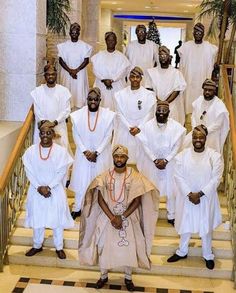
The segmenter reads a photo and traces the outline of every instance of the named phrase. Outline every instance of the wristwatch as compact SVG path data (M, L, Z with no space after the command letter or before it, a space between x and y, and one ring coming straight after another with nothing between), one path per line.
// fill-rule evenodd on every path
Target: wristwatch
M203 191L201 191L199 192L200 196L201 197L205 195Z

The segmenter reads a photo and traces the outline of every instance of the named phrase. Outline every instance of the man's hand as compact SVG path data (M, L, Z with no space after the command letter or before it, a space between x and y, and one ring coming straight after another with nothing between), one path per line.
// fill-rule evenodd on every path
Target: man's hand
M130 130L129 131L132 136L134 136L138 134L138 132L139 134L141 130L137 127L136 126L134 127L130 127Z
M70 76L74 79L77 79L77 75L78 71L75 69L70 69L69 72Z
M92 162L96 163L97 159L97 153L95 152L90 152L90 155L88 157L89 161Z
M115 229L120 230L122 227L122 219L120 215L116 215L112 218L111 223L112 225Z
M167 164L168 164L168 161L164 159L156 159L154 162L154 163L156 167L157 168L161 170L164 170L165 169Z
M40 194L46 198L49 198L51 195L51 190L49 186L39 186L37 190Z
M87 160L91 162L96 162L97 157L97 153L96 152L92 152L92 151L87 150L83 152Z
M200 195L197 191L197 193L194 193L190 192L188 196L190 201L191 202L196 205L200 203Z
M112 86L113 80L109 79L105 79L101 80L104 84L105 85L107 90L111 90L113 87Z

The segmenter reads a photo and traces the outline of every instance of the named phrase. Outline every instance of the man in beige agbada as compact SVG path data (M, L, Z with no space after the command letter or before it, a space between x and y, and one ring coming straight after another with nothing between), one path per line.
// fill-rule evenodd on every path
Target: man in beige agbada
M153 185L141 174L126 165L128 158L128 149L121 145L116 145L112 152L114 164L114 169L107 171L95 178L89 187L86 194L82 211L80 228L79 255L80 264L85 265L95 265L99 264L101 272L101 276L96 285L97 290L101 288L108 282L108 270L119 267L124 267L125 275L125 282L126 286L129 291L134 291L135 287L132 281L132 268L137 268L150 269L151 263L149 258L158 214L159 194Z

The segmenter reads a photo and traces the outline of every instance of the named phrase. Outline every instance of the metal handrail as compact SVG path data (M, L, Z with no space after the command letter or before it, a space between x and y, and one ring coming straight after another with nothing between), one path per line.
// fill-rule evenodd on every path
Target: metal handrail
M0 179L0 271L3 271L3 266L8 260L8 251L9 241L17 219L26 191L28 185L28 181L24 170L23 163L21 158L25 150L32 144L33 140L34 118L33 107L31 107L29 111L25 121L21 129L17 139L16 143L5 167L2 175Z

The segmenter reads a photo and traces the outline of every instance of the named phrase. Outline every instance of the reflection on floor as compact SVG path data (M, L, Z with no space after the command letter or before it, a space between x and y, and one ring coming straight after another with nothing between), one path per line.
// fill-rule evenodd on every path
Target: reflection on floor
M17 283L16 286L12 292L15 293L25 293L29 292L34 293L41 292L43 291L45 293L52 292L52 290L56 290L58 292L66 292L64 291L73 292L89 292L88 289L95 289L96 285L95 283L77 282L57 280L41 279L27 278L21 277ZM168 293L173 293L173 291L176 293L197 293L195 292L202 293L206 293L205 291L196 291L180 289L157 288L151 287L139 287L135 286L135 292L145 292ZM106 290L106 292L110 292L118 289L121 293L126 291L125 285L115 284L111 284L109 282L104 286L103 290ZM207 293L213 293L208 291Z
M61 280L65 281L87 283L95 283L99 276L98 272L59 268L42 267L19 265L8 265L4 267L4 272L0 274L0 293L10 293L15 287L21 277L36 279L57 280L60 282ZM175 276L162 276L140 275L133 275L133 281L136 286L148 288L167 288L169 289L168 293L177 293L181 288L183 293L191 292L196 293L202 292L227 293L231 293L236 292L233 288L233 282L226 280L217 279L199 278ZM23 292L26 293L33 293L64 292L77 292L70 287L63 287L62 292L58 285L56 292L54 286L45 285L45 288L32 286ZM123 274L113 273L109 274L109 284L123 285ZM95 291L95 289L85 288L84 289L80 288L78 292L82 293L85 292L89 293ZM97 291L95 292L104 293L110 292L114 291L105 289ZM158 291L161 293L167 293L164 291ZM153 292L152 290L147 292Z

